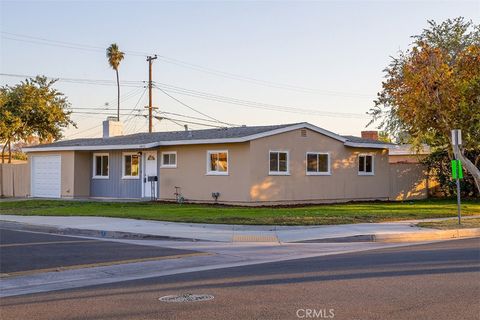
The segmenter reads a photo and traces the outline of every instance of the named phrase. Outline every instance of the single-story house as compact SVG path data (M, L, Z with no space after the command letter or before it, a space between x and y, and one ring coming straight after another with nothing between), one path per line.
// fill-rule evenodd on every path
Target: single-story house
M249 126L168 132L140 133L116 136L112 133L118 132L117 124L108 119L104 124L104 137L68 140L26 148L30 164L30 197L73 198L141 198L174 201L180 198L193 202L213 202L248 205L261 204L281 204L339 202L358 200L389 200L398 198L391 191L396 182L389 164L389 144L370 139L339 135L308 123L261 126ZM414 176L413 180L423 180L423 176ZM426 197L425 193L415 197Z

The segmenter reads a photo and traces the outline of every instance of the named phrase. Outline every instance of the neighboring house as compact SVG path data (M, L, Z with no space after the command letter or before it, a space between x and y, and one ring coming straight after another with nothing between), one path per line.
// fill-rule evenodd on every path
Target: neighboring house
M389 159L390 163L420 163L425 157L429 155L431 151L429 145L423 145L417 150L410 144L402 144L400 145L394 145L389 148L389 153L390 157Z
M427 168L422 162L430 153L430 147L427 145L423 145L418 149L413 148L411 144L401 144L399 145L393 145L389 147L389 161L391 169L391 175L396 177L396 185L391 185L391 193L396 195L395 200L403 200L415 198L423 198L426 191L429 195L439 195L438 192L439 183L435 176L431 175ZM420 181L417 177L426 177Z
M335 202L358 200L383 200L396 199L397 195L391 193L391 186L397 184L390 169L388 150L392 145L373 140L336 134L308 123L185 131L145 133L109 137L113 128L118 131L112 121L104 121L104 138L66 140L24 149L28 154L31 167L31 197L148 198L154 197L160 200L175 200L178 193L191 202L214 202L237 204L281 204ZM415 197L426 197L425 193Z

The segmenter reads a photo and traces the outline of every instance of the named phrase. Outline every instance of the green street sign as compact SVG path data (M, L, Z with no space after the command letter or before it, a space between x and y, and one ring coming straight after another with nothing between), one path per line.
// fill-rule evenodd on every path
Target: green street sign
M463 179L463 173L462 166L460 160L453 160L451 161L452 171L452 175L453 179Z

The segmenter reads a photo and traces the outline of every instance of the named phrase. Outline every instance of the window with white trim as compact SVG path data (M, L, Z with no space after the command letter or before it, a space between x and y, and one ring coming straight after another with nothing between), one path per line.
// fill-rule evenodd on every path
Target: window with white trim
M133 179L137 179L139 176L139 162L140 156L136 153L124 153L123 156L123 166L122 178L129 179L129 178Z
M93 178L103 179L107 179L109 176L109 154L107 153L94 153L93 156Z
M272 175L288 175L289 173L289 155L287 151L270 151L269 156L269 174Z
M307 152L306 155L306 171L307 175L331 175L330 168L330 157L329 153Z
M373 155L360 154L358 157L358 174L361 175L373 175L374 173L374 159Z
M216 175L227 175L228 173L228 151L207 151L207 174Z
M177 166L177 153L175 152L162 152L161 167L166 168L176 168Z

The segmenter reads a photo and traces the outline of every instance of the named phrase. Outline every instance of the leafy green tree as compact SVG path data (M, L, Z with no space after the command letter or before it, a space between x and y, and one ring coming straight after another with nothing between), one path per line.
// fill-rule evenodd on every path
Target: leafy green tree
M447 150L451 160L455 151L451 149L451 129L461 129L463 137L463 149L456 153L469 173L472 175L478 190L480 191L480 170L476 165L480 156L480 26L460 17L453 20L449 19L439 24L434 21L428 21L429 27L419 35L413 36L414 42L408 50L399 53L385 70L386 78L370 112L373 122L380 121L379 126L394 137L403 133L414 146L419 147L425 142L436 150ZM465 151L474 156L473 160L463 155Z
M392 143L392 140L388 133L384 131L380 131L378 134L378 140L382 142L391 143Z
M116 74L117 86L117 120L120 120L120 92L119 75L118 70L120 63L124 58L124 53L120 51L118 45L114 43L107 48L106 52L106 56L108 60L108 62L111 68L115 70Z
M69 104L66 97L60 92L52 87L56 80L49 80L45 77L41 76L28 79L14 86L5 86L0 89L0 140L2 144L2 163L7 145L9 148L9 162L11 162L11 144L17 141L26 141L36 136L40 142L47 142L60 139L62 136L62 129L71 125L77 126L70 118Z

